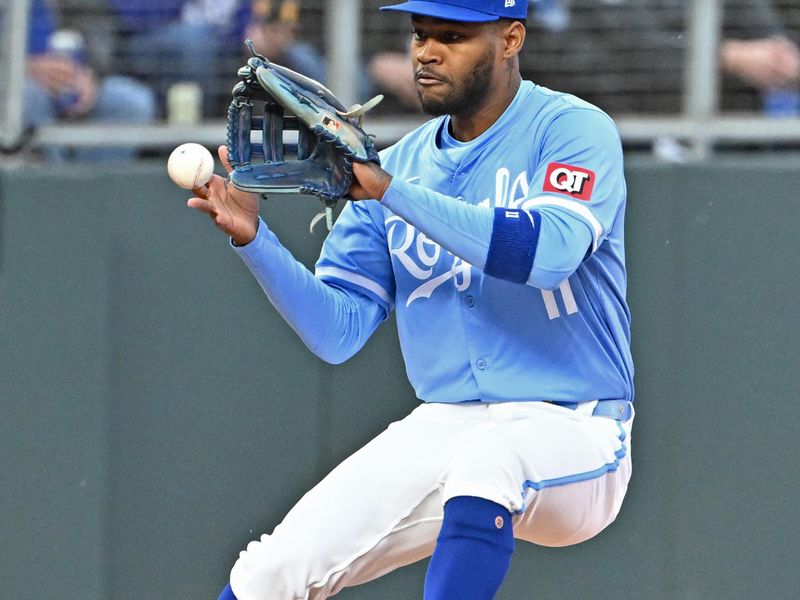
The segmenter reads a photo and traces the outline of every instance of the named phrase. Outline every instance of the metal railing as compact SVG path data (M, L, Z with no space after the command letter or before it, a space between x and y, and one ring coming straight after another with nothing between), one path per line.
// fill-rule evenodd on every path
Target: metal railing
M0 61L0 104L2 111L0 118L0 143L4 147L10 147L16 144L22 134L23 94L27 40L27 29L29 0L0 0Z

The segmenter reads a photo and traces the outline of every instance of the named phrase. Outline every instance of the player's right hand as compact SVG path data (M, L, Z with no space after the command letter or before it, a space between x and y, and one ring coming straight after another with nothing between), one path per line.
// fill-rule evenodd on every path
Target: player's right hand
M259 199L256 194L239 190L232 185L229 180L213 174L206 186L192 189L196 196L189 199L186 205L208 215L214 222L217 227L231 237L237 246L242 246L248 244L255 238L258 226ZM218 150L219 157L227 173L232 171L228 158L228 152L226 146L220 146Z
M363 163L353 162L353 169L354 180L348 193L348 197L353 200L367 200L372 199L380 201L391 183L392 177L377 164L370 162Z

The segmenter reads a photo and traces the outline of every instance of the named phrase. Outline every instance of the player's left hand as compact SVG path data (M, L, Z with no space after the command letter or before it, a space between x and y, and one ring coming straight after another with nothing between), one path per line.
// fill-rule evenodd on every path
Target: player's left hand
M392 180L392 176L390 175L379 166L371 162L362 163L358 162L353 162L353 168L354 180L348 194L349 198L353 200L367 200L372 199L380 201L388 188Z

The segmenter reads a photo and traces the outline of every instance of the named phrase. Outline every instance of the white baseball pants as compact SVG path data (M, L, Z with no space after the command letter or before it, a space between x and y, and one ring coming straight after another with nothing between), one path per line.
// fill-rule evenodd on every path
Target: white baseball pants
M499 404L424 404L386 430L338 466L295 505L274 532L248 544L231 571L231 588L239 600L316 600L330 597L345 587L361 584L432 554L442 519L444 502L455 496L478 496L503 505L513 514L515 538L546 546L566 546L592 538L614 520L620 508L631 474L631 424L590 414L595 402L582 403L576 411L544 402L511 402Z

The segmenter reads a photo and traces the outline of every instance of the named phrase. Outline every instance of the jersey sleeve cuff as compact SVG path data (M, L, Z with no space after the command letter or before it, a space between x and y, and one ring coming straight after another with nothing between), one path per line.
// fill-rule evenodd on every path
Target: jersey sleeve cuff
M397 177L394 176L383 196L380 203L390 210L396 213L396 209L400 203L406 202L409 195L408 188L411 184Z
M272 233L259 216L255 238L247 244L240 246L235 244L232 238L228 238L230 246L251 269L260 265L262 261L262 257L266 248L273 244L278 244L277 238Z

